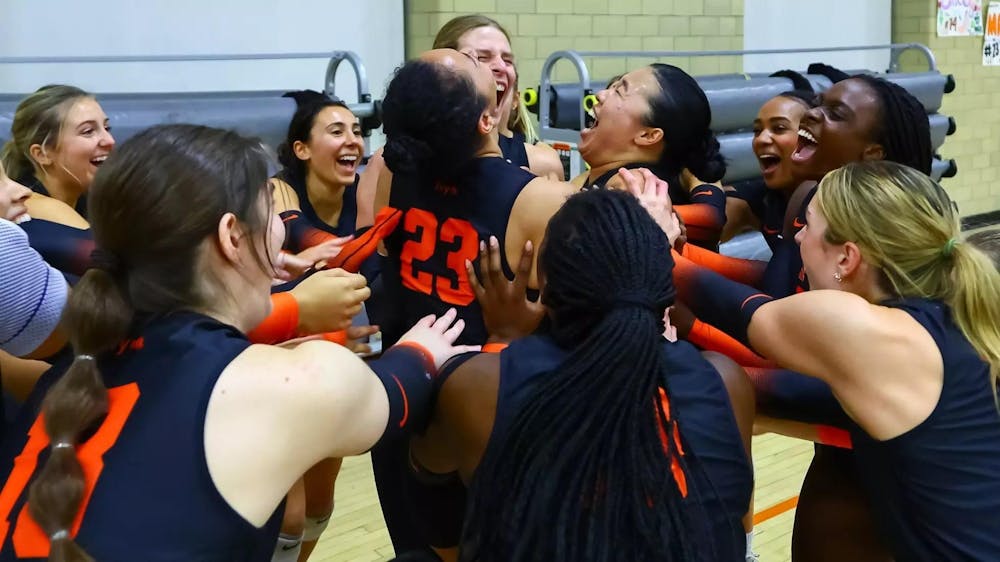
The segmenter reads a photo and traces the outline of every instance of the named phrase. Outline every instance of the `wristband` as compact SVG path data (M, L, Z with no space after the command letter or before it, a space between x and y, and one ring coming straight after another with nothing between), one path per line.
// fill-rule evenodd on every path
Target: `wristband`
M346 347L348 341L347 332L346 330L339 330L341 331L329 332L321 334L322 339Z
M508 343L501 343L488 343L482 346L481 351L485 353L498 353L502 351L508 347Z
M278 343L292 339L296 337L299 320L299 307L296 299L289 291L271 294L272 310L269 316L259 325L247 334L248 339L253 343L264 344L271 344Z

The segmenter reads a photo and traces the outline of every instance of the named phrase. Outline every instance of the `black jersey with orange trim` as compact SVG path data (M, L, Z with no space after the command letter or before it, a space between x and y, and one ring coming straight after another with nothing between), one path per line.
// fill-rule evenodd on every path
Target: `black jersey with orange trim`
M453 306L467 325L457 344L483 344L487 336L480 309L466 275L465 261L478 262L479 242L494 236L499 240L502 257L509 217L515 201L525 186L537 177L500 157L474 158L453 186L400 174L393 176L389 205L403 213L399 226L384 241L389 256L381 269L385 286L385 309L392 312L382 321L383 341L390 346L417 321L428 314L441 315ZM509 278L513 274L504 257L501 265Z
M30 246L38 252L45 261L63 273L72 285L84 274L91 264L90 256L95 246L91 229L81 229L50 221L33 218L18 225L27 233Z
M681 341L672 343L664 341L662 354L668 376L666 381L672 417L677 420L683 441L687 468L688 495L686 499L695 517L708 517L711 525L711 537L715 540L713 560L741 560L745 552L745 535L741 521L748 508L753 485L753 476L750 462L746 454L725 386L718 372L688 343ZM547 336L537 335L514 341L500 353L501 367L495 420L489 443L484 453L484 461L498 452L517 414L532 394L535 381L558 367L568 354ZM494 486L499 484L479 481L474 478L469 494L475 494L476 486Z
M351 185L346 186L342 195L342 209L336 225L330 225L319 217L309 199L304 181L284 170L275 177L289 185L297 195L299 202L299 210L284 211L280 215L286 227L286 237L283 249L293 253L297 253L335 237L342 237L354 234L356 230L357 214L357 190L359 177L356 173L354 181Z
M512 136L508 137L502 134L498 137L499 146L504 157L509 162L520 167L529 167L530 165L525 145L526 141L525 134L518 132L512 132Z
M238 560L270 560L284 510L282 505L262 528L255 528L231 508L215 487L207 465L204 448L204 424L209 398L220 374L230 362L250 345L244 335L234 328L204 316L185 312L157 318L135 332L136 337L99 361L102 377L109 390L109 414L76 451L89 481L75 540L97 561ZM26 510L27 489L48 455L48 440L38 415L42 396L63 371L57 368L47 373L36 387L5 440L0 462L5 484L0 496L0 561L43 559L48 553L49 541Z
M958 327L949 308L939 301L912 298L889 301L882 304L904 311L928 331L940 351L943 361L943 386L935 408L923 422L900 436L880 442L856 426L851 431L859 473L868 491L878 521L897 560L997 560L1000 550L1000 422L990 381L990 367L979 355Z
M686 190L677 175L665 171L650 163L634 162L620 166L626 169L646 168L668 184L669 194L675 210L685 223L688 242L709 249L717 250L722 230L726 222L726 194L720 187L708 184L701 184L691 191ZM618 168L608 171L593 179L588 177L584 184L584 189L604 188L607 184L618 172Z

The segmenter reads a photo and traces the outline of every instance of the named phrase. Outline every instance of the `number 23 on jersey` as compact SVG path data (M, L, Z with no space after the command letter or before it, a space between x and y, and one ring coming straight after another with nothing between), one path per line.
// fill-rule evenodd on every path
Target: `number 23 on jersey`
M408 233L417 235L416 239L407 240L403 245L400 254L402 283L408 289L428 295L436 291L438 298L445 303L464 307L474 301L474 294L465 273L465 260L475 261L478 255L479 234L470 222L450 217L441 223L436 216L425 210L413 208L407 211L403 219L403 228ZM446 253L446 265L449 275L440 275L426 270L422 263L432 259L438 250L439 243L456 248Z

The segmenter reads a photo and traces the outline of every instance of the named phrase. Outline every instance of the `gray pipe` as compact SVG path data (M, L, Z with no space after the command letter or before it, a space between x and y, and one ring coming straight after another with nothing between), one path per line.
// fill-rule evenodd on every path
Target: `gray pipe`
M762 105L772 98L794 87L788 78L733 75L715 75L696 78L709 100L712 111L712 129L717 132L747 130ZM929 113L936 112L940 108L947 80L947 76L934 72L907 74L888 74L879 76L904 87L920 101ZM563 129L578 129L581 98L579 83L560 83L550 85L549 121L551 127ZM817 75L805 75L817 92L825 91L832 85L828 78ZM608 80L590 80L589 91L597 92L606 86Z
M96 96L112 125L116 141L120 142L153 125L167 123L192 123L237 130L243 134L259 137L271 146L277 146L286 136L289 123L296 109L295 100L281 97L282 91L252 91L246 92L178 93L122 93L100 94ZM11 124L16 107L25 95L1 94L0 99L0 140L9 140ZM371 117L375 112L374 103L347 104L359 118Z

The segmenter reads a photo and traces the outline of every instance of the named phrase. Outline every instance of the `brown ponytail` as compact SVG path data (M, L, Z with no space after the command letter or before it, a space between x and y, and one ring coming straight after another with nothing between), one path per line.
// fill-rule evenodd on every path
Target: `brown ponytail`
M96 358L108 351L125 338L133 315L132 309L110 272L91 268L74 288L64 313L67 325L72 326L71 339L76 356L70 368L48 392L42 406L46 431L50 439L51 454L29 490L29 507L31 515L51 540L50 560L57 562L86 561L93 560L75 542L70 534L85 493L84 474L75 452L82 436L104 417L108 409L108 394L101 377Z

